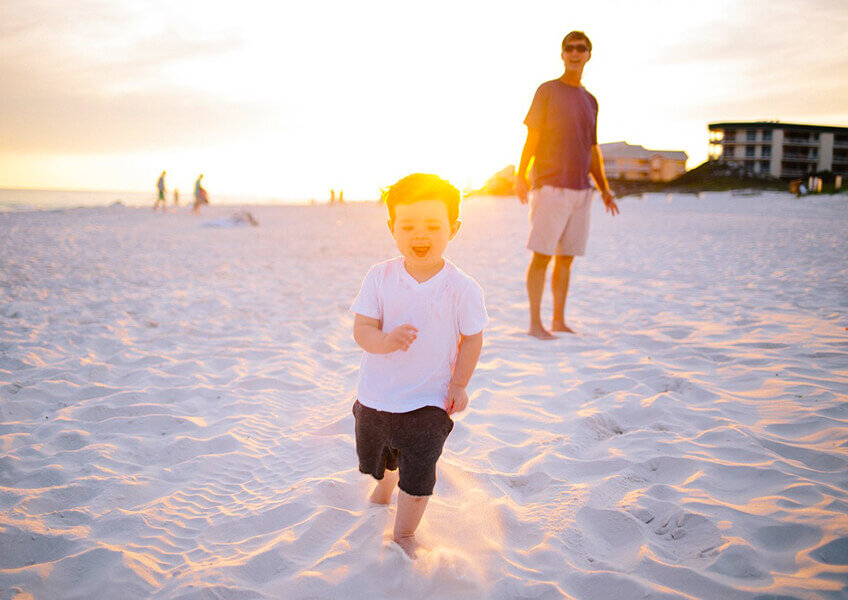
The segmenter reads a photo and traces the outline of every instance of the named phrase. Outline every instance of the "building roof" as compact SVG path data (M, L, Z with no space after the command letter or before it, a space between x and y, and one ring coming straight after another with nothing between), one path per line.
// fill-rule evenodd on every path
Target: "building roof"
M682 151L658 150L651 150L639 145L631 145L623 141L619 142L607 143L600 145L604 158L628 158L649 159L654 156L658 155L664 158L672 160L687 160L688 156L686 152Z
M734 128L782 129L840 133L848 133L848 127L821 125L805 124L785 123L778 121L755 121L753 122L724 122L708 123L708 129L711 130Z

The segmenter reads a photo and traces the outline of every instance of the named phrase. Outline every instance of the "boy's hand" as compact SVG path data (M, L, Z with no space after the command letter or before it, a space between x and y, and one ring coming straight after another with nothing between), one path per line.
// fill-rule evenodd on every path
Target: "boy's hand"
M384 348L386 353L390 353L398 350L407 351L409 347L416 339L418 330L413 325L405 324L397 327L387 334L384 339Z
M449 415L454 413L463 411L467 406L468 402L468 398L465 387L451 383L449 384L445 401L445 410Z

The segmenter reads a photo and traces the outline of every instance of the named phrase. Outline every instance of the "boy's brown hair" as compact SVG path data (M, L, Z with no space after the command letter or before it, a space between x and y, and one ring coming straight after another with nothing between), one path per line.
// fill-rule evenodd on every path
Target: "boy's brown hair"
M400 204L411 204L419 201L430 200L438 200L443 202L447 208L449 222L452 227L458 220L461 194L457 188L448 181L433 174L415 173L402 178L394 184L382 190L382 200L387 206L391 223L394 223L396 215L396 206Z

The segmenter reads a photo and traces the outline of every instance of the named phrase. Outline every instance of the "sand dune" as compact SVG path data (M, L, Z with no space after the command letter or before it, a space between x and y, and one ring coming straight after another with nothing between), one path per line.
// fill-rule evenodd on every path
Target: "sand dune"
M716 195L628 198L614 221L595 206L588 258L576 261L568 320L581 334L546 343L525 337L526 209L513 200L470 199L449 257L483 285L492 322L472 385L470 409L459 417L443 456L435 495L419 532L430 551L413 564L387 539L395 509L368 506L369 480L356 470L351 412L359 355L347 310L369 265L395 254L381 206L255 207L260 228L202 228L203 220L226 217L233 209L214 207L202 218L119 207L0 215L0 598L412 598L731 599L845 599L848 582L848 261L846 205L842 199L796 200L784 194L746 198Z

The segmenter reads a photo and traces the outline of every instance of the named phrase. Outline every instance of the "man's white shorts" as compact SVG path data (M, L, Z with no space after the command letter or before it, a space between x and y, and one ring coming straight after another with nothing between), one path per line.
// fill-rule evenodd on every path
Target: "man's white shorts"
M589 231L591 202L593 193L592 189L578 190L548 186L532 190L529 194L529 205L530 231L527 242L527 248L542 255L581 256L585 254Z

